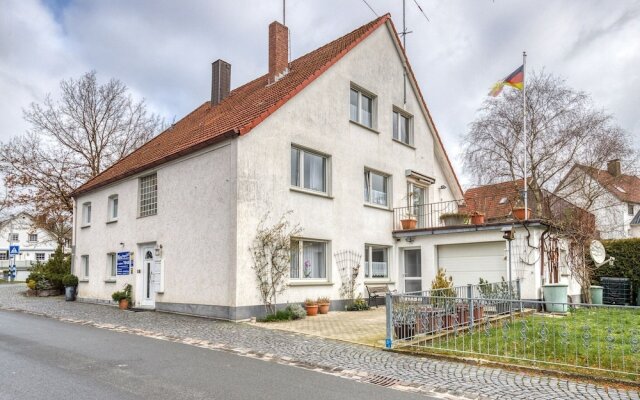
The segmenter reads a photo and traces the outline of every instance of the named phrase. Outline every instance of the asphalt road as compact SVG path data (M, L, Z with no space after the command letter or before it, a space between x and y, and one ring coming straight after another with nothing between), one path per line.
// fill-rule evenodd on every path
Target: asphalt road
M368 384L360 383L318 372L191 346L73 324L25 314L0 311L0 399L186 399L292 399L301 400L324 399L424 399L428 397Z

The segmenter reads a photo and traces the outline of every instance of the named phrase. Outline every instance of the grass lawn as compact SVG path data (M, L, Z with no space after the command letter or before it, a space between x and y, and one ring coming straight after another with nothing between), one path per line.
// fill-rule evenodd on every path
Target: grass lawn
M597 307L591 308L574 309L565 315L552 315L544 313L535 313L524 316L508 318L477 326L470 331L451 332L426 342L419 343L416 347L428 351L462 354L474 357L509 363L547 368L551 367L569 372L594 373L609 377L622 377L640 382L640 308L621 308Z

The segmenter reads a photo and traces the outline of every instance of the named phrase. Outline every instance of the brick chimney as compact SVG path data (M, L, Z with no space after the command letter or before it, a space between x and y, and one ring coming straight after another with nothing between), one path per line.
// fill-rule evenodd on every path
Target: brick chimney
M607 169L610 174L615 177L617 177L621 175L621 164L619 159L613 159L615 160L610 160L607 164Z
M230 91L230 83L231 65L220 59L212 63L212 75L211 98L211 106L215 106L228 96Z
M289 55L288 42L288 37L289 33L287 27L276 21L274 21L269 26L269 48L268 61L269 65L268 80L269 84L276 82L288 72L288 59Z

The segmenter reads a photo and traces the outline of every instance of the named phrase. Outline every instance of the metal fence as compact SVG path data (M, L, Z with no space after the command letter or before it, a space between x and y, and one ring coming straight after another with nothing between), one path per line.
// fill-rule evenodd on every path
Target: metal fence
M387 348L406 348L419 352L455 354L521 365L555 367L567 371L581 372L590 371L602 371L606 376L619 375L640 381L640 307L630 307L561 303L502 298L498 294L501 284L497 284L497 291L473 292L472 296L454 297L411 294L387 294Z

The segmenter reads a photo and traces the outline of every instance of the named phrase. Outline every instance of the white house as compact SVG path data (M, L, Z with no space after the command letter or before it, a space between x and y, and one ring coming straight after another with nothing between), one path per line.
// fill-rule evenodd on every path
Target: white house
M429 288L438 264L449 254L458 255L456 248L442 246L463 243L475 253L490 252L502 245L499 255L491 254L503 275L487 270L468 279L475 284L481 275L491 280L507 275L506 244L499 230L476 240L477 231L438 236L418 233L425 221L420 218L413 234L397 230L398 216L407 207L422 209L464 198L463 194L389 16L385 15L326 45L289 63L288 28L274 21L269 27L269 73L231 91L229 87L231 65L220 60L213 63L212 97L180 121L75 191L73 271L80 277L79 298L84 301L109 302L111 293L131 283L135 307L237 320L265 313L258 293L250 248L260 221L267 213L272 224L291 209L290 221L304 230L292 243L291 270L285 293L277 298L282 304L327 295L341 308L341 278L335 255L347 249L362 254L363 270L357 290L366 296L363 283L383 283L402 292ZM487 261L476 268L485 270Z
M620 160L615 159L608 162L606 171L577 164L571 169L563 179L556 191L560 195L568 199L574 203L589 210L595 215L597 228L602 239L616 239L634 237L640 237L640 218L634 220L634 216L640 212L640 177L622 173Z
M11 245L15 245L19 246L19 254L15 256L16 273L16 280L20 281L24 281L29 273L29 268L37 262L46 262L58 246L54 236L46 230L39 227L35 223L33 217L28 214L23 212L9 217L0 223L0 272L0 278L8 274L10 262L9 250Z

